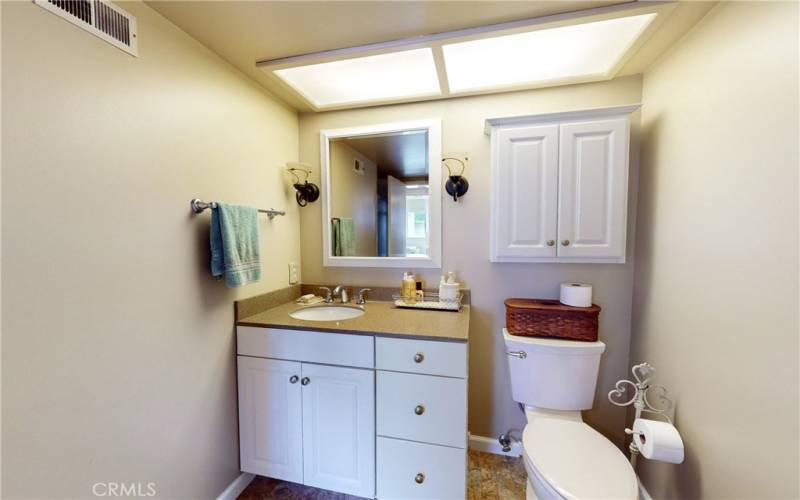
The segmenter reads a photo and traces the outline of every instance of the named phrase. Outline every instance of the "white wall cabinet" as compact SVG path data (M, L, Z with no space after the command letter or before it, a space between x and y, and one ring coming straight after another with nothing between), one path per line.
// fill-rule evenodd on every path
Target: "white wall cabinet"
M627 226L628 175L630 132L630 114L639 107L634 105L585 111L487 120L486 129L492 140L492 185L490 259L494 262L595 262L624 263Z
M241 470L249 472L367 498L394 499L428 498L463 499L466 494L467 400L467 343L395 338L238 326L237 332Z

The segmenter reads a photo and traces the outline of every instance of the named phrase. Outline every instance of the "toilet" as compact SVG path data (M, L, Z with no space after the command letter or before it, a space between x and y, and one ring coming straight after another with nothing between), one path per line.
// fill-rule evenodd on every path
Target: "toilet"
M522 435L524 464L528 475L527 499L638 499L638 478L626 456L612 443L582 420L581 411L592 408L601 354L605 351L605 344L599 341L589 342L514 336L503 328L513 399L524 405L527 422Z

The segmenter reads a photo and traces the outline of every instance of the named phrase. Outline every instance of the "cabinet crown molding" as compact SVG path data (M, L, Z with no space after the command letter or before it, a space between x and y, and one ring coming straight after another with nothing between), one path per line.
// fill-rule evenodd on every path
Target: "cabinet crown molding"
M486 135L491 135L491 130L495 127L522 124L528 124L554 122L560 122L590 118L605 117L612 117L618 115L628 115L636 111L641 107L641 103L626 105L594 108L561 112L527 115L521 115L508 117L486 118L484 130Z

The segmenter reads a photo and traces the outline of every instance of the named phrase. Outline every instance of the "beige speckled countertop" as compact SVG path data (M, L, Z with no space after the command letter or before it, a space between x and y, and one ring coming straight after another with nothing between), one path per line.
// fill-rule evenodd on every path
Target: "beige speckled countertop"
M339 321L307 321L292 318L289 313L303 307L292 301L240 319L236 324L244 326L266 327L362 334L370 334L461 341L468 341L470 307L465 305L459 312L445 311L433 311L398 308L391 302L368 301L365 306L365 314L357 318Z

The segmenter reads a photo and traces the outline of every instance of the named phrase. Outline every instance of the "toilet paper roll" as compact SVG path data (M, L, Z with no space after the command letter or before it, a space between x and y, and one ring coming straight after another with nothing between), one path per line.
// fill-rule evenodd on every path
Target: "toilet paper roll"
M684 447L680 434L672 424L665 422L639 418L634 421L633 429L634 433L633 437L640 452L645 458L677 464L682 463L684 458Z
M560 290L560 301L562 304L576 307L590 307L592 304L592 285L579 283L562 283Z

